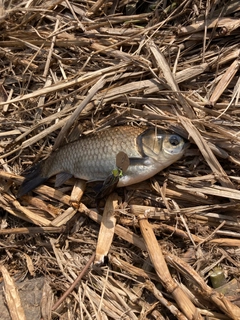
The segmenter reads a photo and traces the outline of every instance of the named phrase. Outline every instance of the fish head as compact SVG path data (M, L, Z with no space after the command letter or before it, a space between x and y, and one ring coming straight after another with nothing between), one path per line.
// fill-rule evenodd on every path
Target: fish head
M142 153L146 156L151 158L158 162L162 163L165 168L172 163L180 159L189 145L183 138L176 134L168 134L162 133L157 130L149 129L142 134L141 141L141 145Z

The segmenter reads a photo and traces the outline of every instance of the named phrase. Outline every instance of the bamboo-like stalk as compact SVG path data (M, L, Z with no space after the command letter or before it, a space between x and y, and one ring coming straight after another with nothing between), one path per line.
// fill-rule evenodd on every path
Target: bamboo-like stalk
M5 198L8 202L9 200L14 207L14 208L20 211L20 213L21 213L26 216L27 220L27 221L31 221L35 224L41 226L50 226L51 222L47 219L38 215L37 215L31 211L27 208L23 206L13 197L6 193L4 195L3 193L3 198ZM14 214L17 216L17 213Z
M98 238L96 250L96 254L95 263L99 263L99 264L104 262L104 257L106 257L109 252L113 239L113 238L115 231L116 220L115 211L118 205L119 198L117 194L115 193L111 193L113 194L110 194L107 200L105 205L101 223Z
M202 319L202 318L199 312L182 290L173 279L170 273L166 263L160 247L155 236L152 228L148 221L144 215L139 215L138 218L139 223L142 235L146 244L147 249L151 260L154 266L156 272L162 284L166 289L168 293L171 293L177 304L182 311L189 320L193 318L198 319Z
M77 208L78 207L82 197L86 188L86 181L82 180L77 180L75 183L71 193L71 197L70 202L72 206Z

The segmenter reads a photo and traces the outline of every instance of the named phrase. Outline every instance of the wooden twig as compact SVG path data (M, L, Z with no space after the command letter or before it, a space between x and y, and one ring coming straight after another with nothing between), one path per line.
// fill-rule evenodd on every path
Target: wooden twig
M88 269L93 262L95 258L95 252L88 261L87 263L81 272L77 277L72 284L60 299L53 305L52 310L53 311L55 311L61 304L66 298L74 289L78 284L82 278L86 273L88 270Z

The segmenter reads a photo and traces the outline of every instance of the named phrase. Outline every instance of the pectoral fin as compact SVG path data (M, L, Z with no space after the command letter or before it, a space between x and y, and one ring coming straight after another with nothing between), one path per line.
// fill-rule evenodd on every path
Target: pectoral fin
M104 197L109 195L112 191L113 192L117 185L119 181L119 180L122 176L127 170L130 164L130 161L127 154L122 151L117 154L116 159L116 168L112 170L111 174L105 179L102 185L102 186L96 195L96 200L98 201Z
M67 173L63 172L62 172L56 175L55 185L55 188L59 187L66 181L72 177L72 174Z
M96 201L98 201L106 196L107 196L112 192L113 192L117 185L119 181L119 177L112 174L105 179L101 187L98 191L96 195Z

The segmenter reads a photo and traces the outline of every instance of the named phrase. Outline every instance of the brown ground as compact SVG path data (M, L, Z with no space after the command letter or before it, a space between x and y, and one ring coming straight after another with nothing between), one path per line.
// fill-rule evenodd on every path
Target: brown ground
M198 0L172 1L107 1L36 0L24 1L0 1L0 137L1 190L0 201L0 276L0 309L5 319L234 319L240 319L239 282L239 202L240 198L239 113L240 82L239 77L240 1L202 1ZM192 145L183 158L151 180L116 192L100 203L103 213L97 214L92 189L88 186L79 205L79 190L84 187L79 181L71 180L56 191L53 178L27 196L17 199L16 194L22 179L21 172L29 166L48 155L51 150L82 133L88 133L117 124L154 126L180 134L191 141ZM96 252L97 261L107 256L104 266L92 266L76 284L72 293L67 290ZM217 272L223 279L213 288L213 278Z

